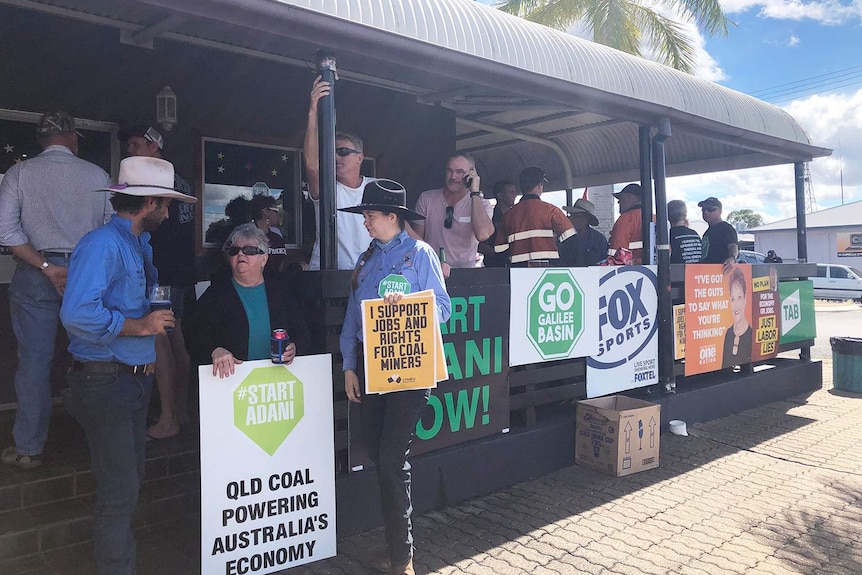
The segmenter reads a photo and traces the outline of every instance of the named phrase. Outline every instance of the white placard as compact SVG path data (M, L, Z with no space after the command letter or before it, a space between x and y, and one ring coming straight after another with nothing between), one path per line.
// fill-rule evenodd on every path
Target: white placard
M599 326L599 352L587 358L586 387L588 399L658 383L657 286L657 266L615 266L603 268L605 272L600 279L598 298L592 302L591 309L598 310Z
M583 268L510 268L511 298L509 365L514 366L587 356L598 353L598 316L593 308L597 299L599 277L605 268L599 267Z
M268 360L245 362L237 366L234 376L222 379L212 376L212 366L200 366L201 508L202 574L270 573L334 556L336 552L336 518L331 355L300 356L289 366L273 364Z

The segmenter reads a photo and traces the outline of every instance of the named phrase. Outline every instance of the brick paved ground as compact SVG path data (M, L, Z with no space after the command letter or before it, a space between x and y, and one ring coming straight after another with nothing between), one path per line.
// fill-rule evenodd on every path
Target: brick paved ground
M650 574L654 575L803 574L862 574L862 535L859 519L862 514L862 396L832 391L830 363L824 362L824 390L692 427L689 437L662 435L660 468L622 478L612 478L577 466L459 505L415 518L417 573L487 575L530 574ZM338 540L339 557L289 571L291 575L366 574L365 563L382 542L380 529Z

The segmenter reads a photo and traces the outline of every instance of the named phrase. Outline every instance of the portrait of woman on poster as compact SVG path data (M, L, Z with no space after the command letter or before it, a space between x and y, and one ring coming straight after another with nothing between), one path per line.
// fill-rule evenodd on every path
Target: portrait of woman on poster
M749 307L747 296L747 284L745 276L738 267L734 266L730 270L728 275L729 293L729 303L733 321L725 334L722 361L722 367L726 368L750 363L753 342L752 329L746 317L746 311Z
M357 371L359 358L358 345L362 339L362 300L379 299L379 283L390 274L401 275L410 285L410 293L432 289L436 297L436 313L440 323L447 321L452 310L439 260L430 245L410 237L405 230L405 220L425 219L421 215L406 208L406 191L400 184L391 180L380 179L365 185L361 205L338 210L363 214L365 227L372 241L357 263L351 281L351 289L340 340L343 363L346 395L351 402L359 403L363 434L370 459L375 463L380 491L386 547L372 559L370 567L375 571L392 575L414 575L412 526L411 469L408 458L417 423L427 404L429 389L405 390L382 394L366 394L360 383ZM388 305L396 304L405 294L388 292L383 299Z

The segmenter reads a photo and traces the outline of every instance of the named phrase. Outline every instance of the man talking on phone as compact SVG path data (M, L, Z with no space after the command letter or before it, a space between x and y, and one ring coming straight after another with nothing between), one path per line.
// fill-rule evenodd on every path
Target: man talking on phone
M432 246L439 255L441 247L445 253L444 274L448 276L449 268L467 268L482 267L478 256L478 245L493 235L494 227L492 220L493 206L482 195L480 188L480 179L476 172L474 159L467 153L451 155L447 161L444 187L423 192L417 201L415 211L425 217L425 221L415 221L411 223L416 236Z

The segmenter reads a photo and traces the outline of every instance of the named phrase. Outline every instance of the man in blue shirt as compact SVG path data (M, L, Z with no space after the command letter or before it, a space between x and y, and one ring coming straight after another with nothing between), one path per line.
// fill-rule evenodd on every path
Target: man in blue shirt
M165 334L175 323L172 310L149 311L148 292L158 279L149 242L150 235L168 216L168 207L172 198L191 203L197 199L174 190L174 170L172 164L162 159L145 157L129 157L120 162L119 185L98 190L113 193L110 201L117 212L108 223L84 236L72 254L60 317L69 335L73 365L67 377L68 388L63 392L67 410L79 421L86 433L97 487L93 529L97 575L134 575L136 555L131 523L144 470L144 450L147 410L152 386L155 336Z

